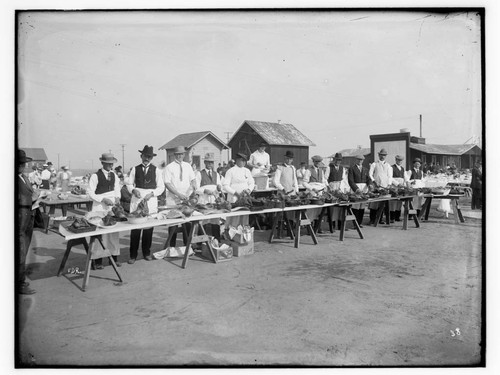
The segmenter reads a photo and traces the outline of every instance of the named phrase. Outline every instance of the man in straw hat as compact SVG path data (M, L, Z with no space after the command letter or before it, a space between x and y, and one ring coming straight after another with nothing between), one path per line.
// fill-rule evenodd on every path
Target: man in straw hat
M191 194L196 190L196 177L192 166L184 160L186 150L184 146L177 146L174 150L174 160L165 167L163 173L164 182L167 190L166 193L166 205L179 205L184 200L188 199ZM178 226L173 226L169 228L171 236L170 246L174 247L176 244ZM185 223L184 226L185 232L189 233L191 227L191 223ZM183 231L183 239L185 244L187 241L187 237Z
M130 212L132 213L137 210L139 204L142 201L146 202L149 214L153 214L158 212L158 196L162 194L165 189L165 187L161 173L157 169L151 162L155 154L152 146L145 145L143 150L139 150L142 163L131 169L127 185L128 190L132 195L130 205ZM138 253L139 242L142 234L142 251L144 259L148 261L152 260L150 249L152 244L153 228L147 228L143 229L137 229L131 230L130 241L130 255L129 264L134 264L136 260Z
M39 191L33 188L27 176L24 175L24 170L27 162L33 161L31 157L27 157L24 150L18 150L17 160L18 170L18 177L17 181L18 191L18 245L19 250L15 255L18 271L16 284L17 292L21 294L34 294L35 290L31 289L26 279L26 259L33 233L35 211L31 209L33 204L39 197Z
M392 167L392 177L391 182L395 185L403 185L407 182L407 178L405 175L405 169L402 164L404 157L400 155L395 155L395 163ZM401 217L402 201L389 201L390 213L390 222L392 223L395 221L400 221Z
M348 173L348 182L350 187L353 192L367 192L370 184L369 170L363 166L364 156L362 155L355 155L356 162L357 163L350 167ZM362 227L362 223L364 215L364 203L357 203L352 205L352 210L354 215L359 226Z
M392 173L392 168L386 160L388 153L386 149L382 148L378 154L379 160L375 162L370 165L369 174L371 181L374 186L385 188L391 183ZM369 225L375 224L377 213L378 208L386 202L377 202L375 203L369 203L370 215L370 220ZM385 224L381 216L380 220L380 224ZM387 217L389 214L387 212Z
M88 192L89 196L93 201L92 210L88 217L92 217L92 212L107 213L111 211L113 206L119 202L121 197L120 186L120 179L113 170L113 166L117 161L113 154L109 153L103 153L99 159L102 165L101 169L91 175L88 185ZM118 260L118 255L120 254L119 233L102 234L102 241L105 248L111 255L116 265L120 268L121 264ZM96 258L94 264L96 269L103 269L102 258Z

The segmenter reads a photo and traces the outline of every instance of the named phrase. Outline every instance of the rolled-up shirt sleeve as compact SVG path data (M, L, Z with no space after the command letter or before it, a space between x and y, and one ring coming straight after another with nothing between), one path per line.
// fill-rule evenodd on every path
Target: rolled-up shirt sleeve
M223 184L223 188L226 193L233 194L237 191L231 187L232 177L232 173L233 171L231 169L227 171L225 175Z
M128 178L128 182L126 185L129 192L129 193L133 193L132 192L135 187L135 168L131 168L133 169L131 170Z
M156 170L156 186L157 186L153 191L153 195L156 197L160 195L164 192L165 188L165 184L162 177L162 172L161 174L157 168Z
M282 172L280 168L278 168L275 173L274 178L274 183L275 187L279 190L284 190L284 187L280 182Z

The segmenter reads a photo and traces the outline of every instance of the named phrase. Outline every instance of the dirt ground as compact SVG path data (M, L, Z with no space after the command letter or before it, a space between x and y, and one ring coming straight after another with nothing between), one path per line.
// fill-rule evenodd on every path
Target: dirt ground
M133 265L124 264L120 269L124 282L119 284L111 267L92 272L87 292L80 291L81 276L70 275L55 277L65 249L64 238L54 233L35 232L30 256L31 286L38 291L34 296L21 296L19 314L20 332L18 336L21 362L25 366L63 365L78 366L204 366L251 365L312 366L414 366L477 365L481 359L482 222L478 211L470 214L465 201L466 223L456 225L451 215L448 220L433 209L430 220L417 229L411 222L408 231L401 230L401 223L363 228L365 239L359 239L355 230L348 231L344 242L339 242L338 231L321 235L317 246L305 235L298 250L289 239L267 243L268 231L255 232L255 254L216 264L192 256L186 269L181 269L179 260L146 262L142 258ZM67 265L83 267L86 252L79 246L70 256ZM166 229L155 229L153 251L162 250ZM119 260L127 262L129 236L121 235L122 253Z

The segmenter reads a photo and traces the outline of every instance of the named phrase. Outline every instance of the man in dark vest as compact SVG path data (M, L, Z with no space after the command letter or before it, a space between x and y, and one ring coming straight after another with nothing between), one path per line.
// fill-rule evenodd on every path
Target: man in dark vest
M331 190L339 190L343 192L347 189L348 185L347 176L347 169L342 166L342 162L343 158L341 153L337 152L334 157L334 159L329 165L329 174L327 178L328 184ZM342 223L340 219L340 208L336 207L330 207L329 210L331 210L332 221L337 222L338 228L340 231Z
M369 170L363 166L364 156L362 155L356 155L356 164L350 167L348 174L348 181L349 185L353 192L362 191L366 191L370 184ZM352 205L352 210L360 227L362 227L362 222L364 215L364 203L357 203Z
M396 154L395 159L396 163L392 167L392 184L399 185L403 185L406 181L405 174L405 170L402 164L404 157ZM403 201L389 201L390 213L390 222L392 223L395 221L400 221L401 211Z
M18 150L18 177L17 181L18 191L18 246L19 251L16 255L16 261L18 266L18 270L16 287L18 293L27 295L35 293L35 290L31 289L26 279L26 259L32 238L34 223L34 216L35 212L32 208L33 203L38 199L39 193L33 189L28 178L24 173L26 163L33 160L26 156L25 150Z
M472 173L471 184L470 186L472 190L472 194L471 207L472 210L477 209L481 209L483 204L482 199L483 176L482 163L481 161L477 161L474 166Z
M423 172L421 169L421 158L415 158L413 162L413 167L411 170L411 174L409 179L411 184L417 187L422 187ZM417 216L420 214L420 210L422 206L423 202L423 196L417 196L413 198L413 205L417 212ZM410 217L414 217L411 214Z
M162 174L150 161L157 155L153 152L153 147L146 145L141 152L140 149L142 163L131 169L127 187L129 191L132 195L130 205L130 212L132 213L137 210L138 204L142 201L146 202L148 209L150 215L158 212L158 196L162 194L165 189ZM140 238L142 233L142 251L144 259L148 261L152 260L150 253L154 228L148 228L144 229L137 229L131 230L130 241L130 255L129 264L134 264L137 256Z

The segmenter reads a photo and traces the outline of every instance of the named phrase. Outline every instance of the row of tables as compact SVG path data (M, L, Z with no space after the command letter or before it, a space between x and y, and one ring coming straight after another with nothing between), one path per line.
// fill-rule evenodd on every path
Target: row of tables
M188 222L193 224L187 238L186 248L182 263L182 268L186 268L189 257L189 250L192 245L198 243L205 243L208 247L212 256L212 261L217 264L217 259L208 236L203 228L202 221L213 219L226 219L230 217L261 214L271 214L273 218L269 243L273 242L277 228L278 221L287 219L290 237L294 240L294 246L298 249L300 242L301 228L305 227L314 244L318 243L315 232L307 215L307 210L320 208L325 209L336 206L341 209L340 217L343 222L340 231L339 240L343 242L347 223L351 221L360 238L365 238L353 214L352 209L352 204L381 202L377 214L377 223L390 201L402 201L404 206L402 230L407 230L410 215L411 214L416 227L420 228L420 221L424 216L427 221L432 199L452 199L452 205L455 215L455 222L464 222L457 200L463 195L448 195L444 196L428 194L424 196L426 200L418 216L412 204L414 196L392 197L386 197L371 199L365 201L355 202L326 203L322 205L306 205L281 208L273 208L256 211L252 211L240 209L225 213L220 212L206 215L195 212L192 216L184 218L168 219L152 219L140 224L131 224L127 222L119 222L111 228L98 227L94 232L74 233L66 229L63 225L59 225L59 233L68 241L65 253L58 271L58 277L62 274L72 247L80 244L84 246L87 252L86 264L81 290L85 291L89 281L94 246L98 242L106 254L107 252L101 240L103 234L123 232L135 229L142 229L160 226L175 226ZM81 199L69 199L59 202L46 201L48 207L58 205L63 207L71 204L84 203L89 200ZM109 259L121 283L122 279L112 258L108 252ZM170 237L165 240L165 248L170 242ZM86 237L90 237L90 241L87 243ZM294 213L287 216L286 213ZM288 218L292 215L293 219Z

